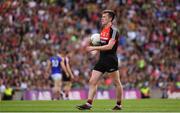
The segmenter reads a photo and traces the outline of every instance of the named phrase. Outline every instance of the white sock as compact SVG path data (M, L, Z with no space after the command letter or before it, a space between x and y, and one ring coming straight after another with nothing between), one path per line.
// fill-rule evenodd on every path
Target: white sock
M92 107L92 105L87 102L86 105Z
M123 106L121 105L116 104L117 107L121 108Z

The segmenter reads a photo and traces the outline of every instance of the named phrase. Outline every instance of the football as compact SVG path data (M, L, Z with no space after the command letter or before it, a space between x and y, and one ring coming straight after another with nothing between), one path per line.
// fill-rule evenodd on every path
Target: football
M100 45L100 34L98 33L94 33L96 34L92 34L90 38L92 45L96 46Z

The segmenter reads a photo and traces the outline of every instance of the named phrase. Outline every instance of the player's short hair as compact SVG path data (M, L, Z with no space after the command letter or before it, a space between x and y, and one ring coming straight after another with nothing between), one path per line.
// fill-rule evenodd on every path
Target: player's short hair
M108 15L113 19L110 21L113 21L116 15L114 11L112 10L104 10L102 13L102 14L107 13L108 13Z

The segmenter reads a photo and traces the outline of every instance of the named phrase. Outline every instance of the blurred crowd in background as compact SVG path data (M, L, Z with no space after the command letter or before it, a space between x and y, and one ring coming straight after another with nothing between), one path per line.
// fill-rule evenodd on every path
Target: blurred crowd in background
M120 32L118 52L117 52L120 65L119 72L120 70L121 79L124 89L139 89L143 87L158 88L165 90L172 89L170 90L180 89L180 17L180 3L176 0L94 0L1 0L0 3L0 92L3 92L6 86L11 86L14 90L35 89L48 89L52 87L52 81L45 76L47 61L53 53L55 56L58 52L67 51L70 58L70 62L75 78L73 81L73 88L88 88L88 82L91 71L98 58L98 54L87 53L85 49L87 45L87 40L92 33L100 32L100 24L101 12L105 9L113 9L117 14L116 20L115 22ZM100 81L100 89L106 89L113 88L112 80L108 76L104 76L104 79Z

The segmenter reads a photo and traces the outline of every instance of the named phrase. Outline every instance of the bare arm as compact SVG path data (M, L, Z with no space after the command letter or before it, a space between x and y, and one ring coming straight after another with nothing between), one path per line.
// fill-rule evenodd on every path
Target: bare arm
M47 67L45 77L47 77L48 78L50 74L51 67L51 63L48 59L47 63Z
M87 47L87 51L91 51L96 50L102 51L111 50L116 42L116 40L112 38L111 38L108 43L107 45L99 46L89 46Z
M63 70L68 77L69 75L69 74L66 67L64 63L64 58L62 57L61 56L62 60L60 63Z
M69 62L69 58L67 61L66 67L67 65L67 70L73 80L74 76L71 69Z

